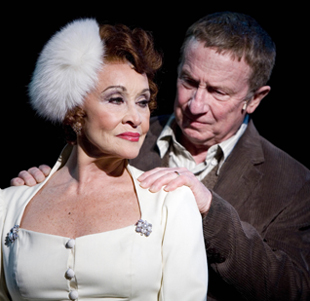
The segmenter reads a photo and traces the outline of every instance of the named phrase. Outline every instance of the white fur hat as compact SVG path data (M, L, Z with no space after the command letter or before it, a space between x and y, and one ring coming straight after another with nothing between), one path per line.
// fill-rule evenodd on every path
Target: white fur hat
M95 87L98 79L98 72L103 63L104 51L104 46L99 34L99 24L93 19L80 19L68 24L53 36L44 47L38 59L32 79L29 85L29 91L30 101L34 109L42 116L52 121L61 122L63 121L68 110L83 104L84 98L88 92Z

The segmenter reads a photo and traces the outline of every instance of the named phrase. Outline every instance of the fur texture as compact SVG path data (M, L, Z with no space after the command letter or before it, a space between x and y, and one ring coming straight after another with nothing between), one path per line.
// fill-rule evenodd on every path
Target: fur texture
M67 112L76 106L81 106L87 93L91 91L96 85L98 78L98 72L103 62L104 52L104 46L99 34L99 27L96 21L92 19L80 19L68 24L53 36L44 47L38 59L32 79L29 86L29 91L30 101L34 109L42 116L54 122L62 122Z

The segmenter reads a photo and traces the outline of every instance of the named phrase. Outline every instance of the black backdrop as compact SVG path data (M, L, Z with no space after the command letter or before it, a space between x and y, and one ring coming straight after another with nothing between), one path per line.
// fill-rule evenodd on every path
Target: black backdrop
M250 14L263 26L275 41L277 48L277 57L275 69L269 83L272 88L271 93L267 96L253 115L256 126L261 134L309 168L310 162L308 155L309 125L308 117L309 87L309 69L308 25L305 6L275 6L268 3L247 1L246 4L209 4L205 2L193 2L194 7L190 7L191 2L186 2L184 6L179 5L168 8L166 3L162 4L158 1L124 5L118 1L100 4L85 0L82 5L58 5L52 2L39 5L15 4L7 4L2 11L1 26L1 71L2 75L1 84L2 88L1 103L1 170L0 187L4 188L9 185L9 180L21 170L44 163L53 165L64 144L61 129L37 117L29 106L27 94L27 87L39 53L46 42L60 27L77 18L86 17L94 17L100 22L117 22L132 26L139 26L153 33L157 47L164 52L164 65L159 80L160 92L158 98L159 107L156 114L171 113L175 90L176 70L180 48L186 28L199 18L209 13L226 10L236 11Z

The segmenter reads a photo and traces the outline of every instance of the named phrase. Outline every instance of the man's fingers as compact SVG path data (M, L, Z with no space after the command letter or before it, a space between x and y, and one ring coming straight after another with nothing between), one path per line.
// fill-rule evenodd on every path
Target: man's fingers
M43 164L38 167L40 168L34 167L33 167L27 170L29 171L24 170L20 172L16 178L11 179L10 184L12 186L23 186L21 185L33 186L44 181L51 171L51 168L48 166Z
M33 186L37 184L36 180L34 178L29 172L24 170L25 171L21 171L18 175L19 178L24 181L24 184L28 186Z
M36 183L40 183L44 181L46 177L44 173L38 168L37 167L33 167L29 169L28 170L29 174L31 175Z
M187 177L184 176L180 176L176 178L168 183L167 184L164 188L164 190L168 192L177 189L177 188L182 186L186 186L190 187L189 180Z
M160 191L162 187L165 187L164 190L169 191L171 191L185 184L185 183L184 179L180 177L174 172L169 172L171 173L167 173L161 177L158 178L149 185L149 190L154 193ZM166 188L170 186L170 190Z
M45 164L41 165L40 164L39 168L43 173L45 176L46 177L50 174L51 170L51 168L47 165L43 165Z
M198 208L202 214L207 213L210 207L212 200L212 195L210 191L197 179L193 173L189 171L185 168L156 168L142 174L138 179L140 182L140 186L154 193L162 189L163 185L165 191L172 191L184 185L189 187L192 191L195 197Z
M185 169L179 168L158 168L147 172L143 174L143 176L139 178L140 184L141 187L147 189L148 187L151 192L157 192L164 186L169 187L169 190L173 190L187 183L187 179L183 176L189 172Z
M167 170L167 168L154 168L154 169L147 171L142 174L138 177L138 180L141 182L145 181L146 179L155 174L164 173L165 170Z
M156 183L162 182L162 183L167 184L166 181L170 179L170 180L177 177L177 174L174 173L172 169L164 168L156 168L156 169L146 172L139 177L138 179L140 182L140 186L143 188L149 188ZM162 185L160 188L164 185L162 184Z
M14 183L21 183L22 180L26 186L33 186L44 181L46 177L44 173L38 168L37 167L33 167L29 169L27 170L29 171L21 171L18 175L21 181L17 180L13 179L12 181L14 180ZM44 167L45 173L46 171L47 173L48 169Z
M10 184L12 186L21 186L25 184L24 180L18 177L11 179Z

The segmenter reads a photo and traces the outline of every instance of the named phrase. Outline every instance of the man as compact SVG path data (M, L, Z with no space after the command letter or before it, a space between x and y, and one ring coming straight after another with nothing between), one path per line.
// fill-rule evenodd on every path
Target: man
M210 277L208 300L310 300L310 171L260 136L255 128L250 116L270 90L267 83L275 61L275 46L265 31L250 16L234 13L226 12L209 15L192 25L187 32L178 71L177 90L173 116L152 118L150 130L138 158L130 162L142 170L151 170L140 176L141 186L155 192L163 186L165 190L172 190L181 185L188 185L195 195L198 207L203 217L203 224ZM30 174L22 173L23 178L28 181ZM32 169L32 173L38 177L38 169Z

